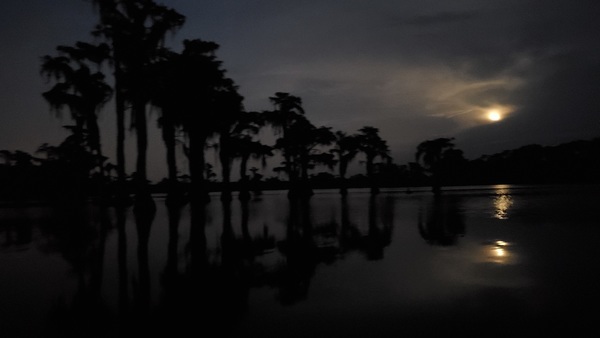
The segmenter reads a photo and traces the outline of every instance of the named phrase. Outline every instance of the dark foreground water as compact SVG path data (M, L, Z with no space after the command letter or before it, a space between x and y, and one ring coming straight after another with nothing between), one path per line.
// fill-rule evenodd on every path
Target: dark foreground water
M191 211L189 205L169 210L158 195L156 213L142 209L136 216L131 208L120 210L89 205L83 208L39 206L0 208L0 337L98 337L129 336L352 337L468 335L507 337L564 333L574 336L599 336L600 315L600 187L534 187L496 186L454 188L437 200L426 190L406 194L405 190L385 191L373 197L364 190L353 191L344 199L335 191L319 191L306 203L290 203L283 192L265 192L244 205L235 199L229 204L222 204L216 194L206 208Z

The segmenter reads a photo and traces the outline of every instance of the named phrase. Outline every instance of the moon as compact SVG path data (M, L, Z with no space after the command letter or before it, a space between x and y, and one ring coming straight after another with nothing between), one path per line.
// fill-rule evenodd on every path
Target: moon
M487 117L490 121L494 122L499 121L502 119L502 115L496 110L493 110L488 112Z

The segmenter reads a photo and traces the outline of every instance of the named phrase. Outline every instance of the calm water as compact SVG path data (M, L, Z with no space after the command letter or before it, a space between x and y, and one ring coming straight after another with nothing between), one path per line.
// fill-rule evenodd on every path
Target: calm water
M189 205L170 211L158 195L156 212L125 210L88 206L84 208L36 206L18 208L0 207L0 337L89 337L138 336L156 332L170 336L228 336L251 337L324 337L437 336L441 334L467 334L475 336L508 336L563 332L585 333L596 337L600 289L597 274L600 264L600 187L531 187L495 186L453 188L437 200L427 191L389 190L373 197L364 190L354 190L344 199L335 191L319 191L306 203L290 203L283 192L266 192L243 205L237 200L222 205L217 194L205 209L191 211Z

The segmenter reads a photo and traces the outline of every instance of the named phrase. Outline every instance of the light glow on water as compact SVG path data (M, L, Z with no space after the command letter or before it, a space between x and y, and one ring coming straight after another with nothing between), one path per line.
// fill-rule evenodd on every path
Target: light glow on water
M497 246L502 247L506 246L509 244L506 242L501 240L497 240L495 243Z
M509 250L510 243L506 241L500 240L495 240L495 241L484 243L484 249L486 261L498 264L507 264L513 262L515 258L514 253Z
M496 196L493 201L494 209L494 217L501 220L505 220L508 219L508 212L514 203L513 199L509 193L509 190L505 188L499 188L496 192Z

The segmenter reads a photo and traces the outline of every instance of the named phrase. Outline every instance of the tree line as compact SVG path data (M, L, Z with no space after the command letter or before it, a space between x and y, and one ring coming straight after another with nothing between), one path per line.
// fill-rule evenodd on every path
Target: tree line
M431 186L434 193L441 193L441 186L454 186L504 184L595 184L600 183L600 138L573 141L553 146L544 146L537 144L532 144L490 155L484 155L472 160L465 159L462 151L456 148L452 138L439 138L422 142L418 146L414 162L398 166L393 165L380 170L379 184L396 187Z
M276 150L285 158L278 170L287 175L290 197L309 196L312 192L309 185L309 170L319 163L332 166L339 161L340 175L344 177L347 164L361 150L367 155L367 174L372 175L373 162L377 156L388 158L389 149L375 127L364 127L355 135L350 136L327 127L317 127L305 115L300 97L278 91L269 99L273 106L272 110L261 112L249 112L244 109L243 100L234 81L229 77L216 55L219 44L199 39L184 40L181 53L165 47L165 36L182 28L186 17L170 8L149 0L92 1L100 20L92 32L96 42L77 42L72 46L58 46L55 55L44 56L41 61L41 73L52 87L42 95L56 114L68 113L73 125L65 126L71 134L58 146L44 144L38 150L45 158L31 156L22 152L4 152L4 167L30 167L15 174L37 191L42 186L77 198L93 193L126 203L132 191L138 204L152 203L150 186L147 176L148 127L148 108L156 109L159 113L158 121L166 151L168 200L176 202L186 198L202 201L208 200L206 148L210 140L217 139L222 181L222 199L231 199L230 181L232 162L240 159L240 198L248 198L248 162L250 158L269 156ZM101 146L98 113L110 100L114 98L116 119L116 164L110 163ZM131 122L129 128L135 131L136 152L135 172L128 176L125 169L125 135L127 114ZM183 150L189 165L187 190L182 187L176 158L178 148ZM258 138L259 129L269 126L278 135L274 145L263 145ZM28 190L15 187L17 195ZM333 146L333 151L325 151L322 146ZM109 70L112 74L111 79L106 75Z

